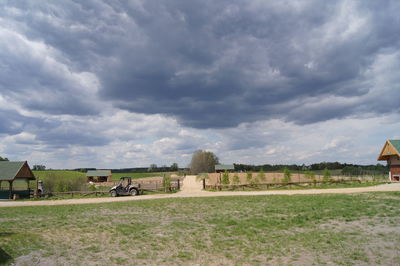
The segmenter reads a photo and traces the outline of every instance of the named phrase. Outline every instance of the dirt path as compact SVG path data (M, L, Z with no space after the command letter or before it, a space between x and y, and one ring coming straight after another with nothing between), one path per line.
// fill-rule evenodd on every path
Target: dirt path
M371 187L346 188L328 189L316 189L294 190L280 190L258 191L230 191L212 192L202 191L201 182L197 182L195 176L186 176L183 182L182 189L180 192L173 194L159 194L151 195L131 196L112 198L97 198L77 199L55 200L29 201L0 201L0 207L32 206L57 205L86 204L116 202L138 200L158 199L169 198L207 197L226 196L240 196L263 195L288 195L311 194L346 194L368 192L386 192L395 191L400 192L400 183L384 184Z
M193 176L186 176L184 180L183 181L181 191L178 192L179 195L185 194L202 193L207 193L207 192L202 190L202 185L201 181L197 181L195 176L191 175Z

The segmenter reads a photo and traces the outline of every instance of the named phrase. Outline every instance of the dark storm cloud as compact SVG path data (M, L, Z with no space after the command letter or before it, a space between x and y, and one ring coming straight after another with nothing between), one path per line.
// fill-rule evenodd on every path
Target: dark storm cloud
M4 134L6 135L10 135L17 134L21 132L22 132L23 125L22 121L24 120L24 117L13 111L10 111L0 110L0 135Z
M53 147L62 148L76 145L85 146L102 146L109 143L110 139L102 134L99 133L103 128L102 124L98 126L94 125L90 126L86 123L78 122L59 121L46 118L35 118L24 116L13 110L0 110L0 135L9 135L28 134L33 137L27 139L18 135L15 139L16 144L42 144Z
M12 2L0 13L12 28L32 40L42 42L60 52L54 56L73 72L93 72L100 81L100 95L103 100L111 102L114 106L134 112L150 114L161 113L177 117L182 124L198 128L232 127L244 122L280 118L302 124L344 117L369 112L389 113L399 111L398 101L388 98L380 97L379 90L385 95L395 93L398 88L388 85L382 90L377 85L374 72L381 56L398 58L400 23L398 19L400 3L396 1L307 1L282 3L275 1L177 1L65 1L32 3ZM8 59L6 54L2 54L10 72L1 77L2 92L17 97L19 91L31 90L48 94L53 93L54 103L46 103L36 99L24 106L50 113L93 114L99 111L93 106L86 106L80 96L77 84L66 82L61 78L34 68L28 59L12 57ZM385 74L389 80L399 76L399 65L390 69ZM16 84L14 94L6 89Z

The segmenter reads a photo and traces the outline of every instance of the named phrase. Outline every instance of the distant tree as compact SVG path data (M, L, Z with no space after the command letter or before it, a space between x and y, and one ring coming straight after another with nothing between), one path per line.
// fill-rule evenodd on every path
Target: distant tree
M46 170L46 166L42 165L33 165L32 170L37 171L45 171Z
M229 174L225 169L225 171L222 176L222 184L227 185L229 184Z
M157 165L155 164L151 164L147 171L149 172L153 172L157 171Z
M170 167L170 171L178 171L179 168L177 163L173 163Z
M5 157L4 158L0 156L0 161L9 161L9 159Z
M323 183L326 183L330 181L331 179L331 174L329 170L330 169L325 168L323 174Z
M215 171L215 165L219 163L219 159L218 158L213 152L201 150L198 150L193 153L192 160L191 159L190 167L191 173L195 174L202 173L210 173Z
M363 174L363 172L361 168L359 167L351 166L347 166L343 168L341 172L343 175L350 176L359 176Z
M284 175L283 182L286 183L290 183L291 181L291 174L290 170L286 167L284 169Z

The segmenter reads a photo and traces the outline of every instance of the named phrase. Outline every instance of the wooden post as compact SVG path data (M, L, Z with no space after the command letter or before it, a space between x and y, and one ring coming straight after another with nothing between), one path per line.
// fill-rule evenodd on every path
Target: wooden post
M203 183L203 189L205 190L206 187L205 182L205 178L202 179Z
M9 199L10 199L14 198L12 196L13 185L13 181L9 181Z

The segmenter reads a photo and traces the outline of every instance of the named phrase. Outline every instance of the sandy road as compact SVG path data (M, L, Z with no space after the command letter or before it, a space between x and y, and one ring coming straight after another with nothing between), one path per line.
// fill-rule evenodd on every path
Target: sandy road
M400 183L385 184L369 187L346 188L328 189L316 189L294 190L247 191L230 191L212 192L202 191L202 187L201 182L196 182L196 176L188 176L183 180L182 189L180 192L173 194L162 194L148 195L134 196L118 197L77 199L55 200L29 201L0 201L0 207L34 206L70 205L73 204L89 204L115 202L139 200L159 199L170 198L208 197L229 196L241 196L264 195L295 195L318 194L345 194L369 192L388 192L395 191L400 192Z

